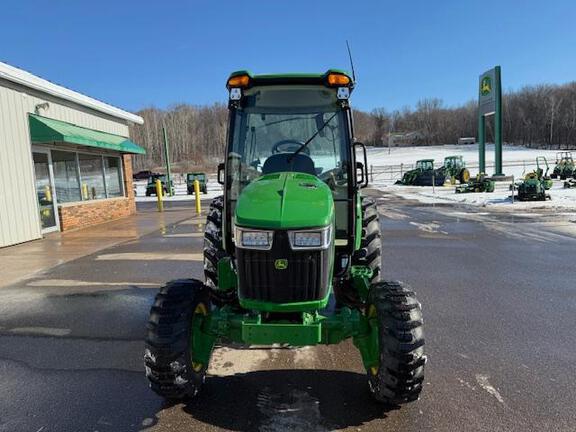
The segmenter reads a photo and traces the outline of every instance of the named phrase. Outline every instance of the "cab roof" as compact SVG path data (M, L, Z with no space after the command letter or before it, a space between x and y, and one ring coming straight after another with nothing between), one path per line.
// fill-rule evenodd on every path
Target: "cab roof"
M305 84L314 85L325 85L327 74L334 73L343 74L349 77L353 87L354 83L351 76L347 71L339 69L330 69L323 73L290 73L268 74L254 74L248 70L239 70L231 73L228 79L241 75L249 75L252 86L275 85Z

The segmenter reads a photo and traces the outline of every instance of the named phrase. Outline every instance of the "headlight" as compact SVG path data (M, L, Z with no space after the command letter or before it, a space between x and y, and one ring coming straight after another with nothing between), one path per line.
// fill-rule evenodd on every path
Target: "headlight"
M269 250L272 246L273 235L273 231L258 230L236 227L235 230L235 240L236 246L241 248Z
M329 247L331 240L331 226L322 229L318 229L297 231L289 231L289 238L292 249L325 249Z

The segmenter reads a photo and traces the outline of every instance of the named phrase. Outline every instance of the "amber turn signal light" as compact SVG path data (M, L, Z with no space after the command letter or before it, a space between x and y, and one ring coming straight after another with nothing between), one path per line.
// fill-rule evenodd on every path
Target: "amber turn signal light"
M329 86L346 86L350 85L351 81L349 77L343 74L331 73L327 75L327 81Z
M227 87L230 88L244 88L248 86L250 79L251 78L247 75L239 75L229 78L229 79L227 83Z

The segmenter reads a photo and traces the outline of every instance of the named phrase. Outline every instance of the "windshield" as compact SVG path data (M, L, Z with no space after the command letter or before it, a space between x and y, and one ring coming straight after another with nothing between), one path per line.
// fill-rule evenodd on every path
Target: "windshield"
M164 183L165 181L166 183L166 175L161 175L159 176L153 176L149 177L148 182L149 183L155 183L157 179Z
M432 170L433 168L433 161L418 161L417 163L417 167L418 169L427 170Z
M336 237L346 239L348 227L348 192L350 172L350 147L347 115L338 102L335 90L320 86L291 86L268 86L246 90L240 106L232 112L230 122L226 189L229 215L233 214L236 202L243 188L262 175L285 171L304 172L316 176L327 184L333 193L336 215ZM293 156L309 140L308 145Z
M203 174L188 174L187 179L189 181L193 181L197 179L197 180L202 181L205 179L205 175Z
M235 200L243 188L252 181L263 174L282 171L301 171L317 176L328 184L334 193L345 197L348 178L348 161L345 123L346 117L337 102L335 91L323 87L279 86L248 90L242 107L236 110L233 120L232 140L228 156L228 171L230 181L230 198ZM305 159L305 168L294 167L289 156L297 151L312 137L314 138L297 155L300 160Z

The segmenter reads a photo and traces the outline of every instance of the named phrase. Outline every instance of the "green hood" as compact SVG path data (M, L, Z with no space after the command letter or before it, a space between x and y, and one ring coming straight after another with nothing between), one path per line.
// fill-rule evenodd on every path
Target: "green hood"
M237 202L235 214L235 223L239 226L268 229L288 229L326 226L331 223L334 217L334 205L331 191L327 185L316 177L308 174L289 172L264 175L244 188Z

